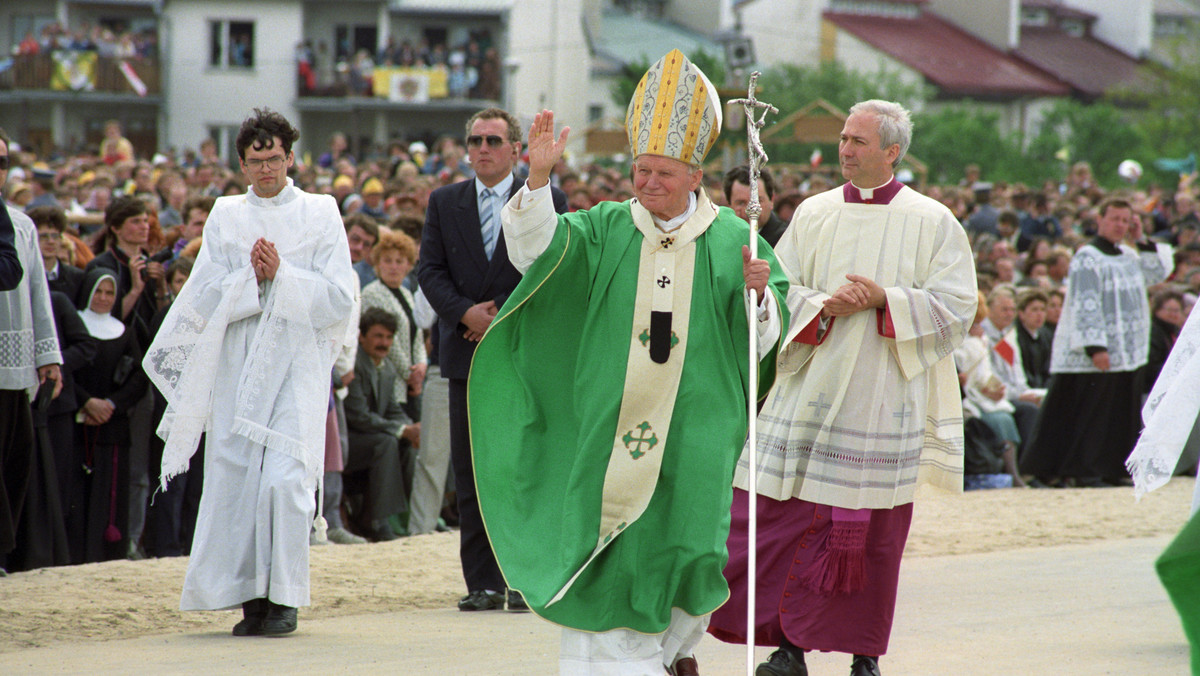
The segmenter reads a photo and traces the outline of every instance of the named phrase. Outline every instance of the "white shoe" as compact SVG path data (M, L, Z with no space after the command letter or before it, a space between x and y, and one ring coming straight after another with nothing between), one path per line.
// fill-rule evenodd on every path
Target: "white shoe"
M355 544L366 544L368 540L360 536L354 534L342 528L330 528L327 532L328 541L338 544L348 545Z

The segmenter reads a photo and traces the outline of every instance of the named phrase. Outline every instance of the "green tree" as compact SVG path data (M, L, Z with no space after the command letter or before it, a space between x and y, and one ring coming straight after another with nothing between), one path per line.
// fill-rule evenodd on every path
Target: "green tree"
M647 57L643 57L625 64L622 69L622 75L610 87L611 100L622 109L628 105L636 90L637 84L657 59L653 61ZM723 59L720 55L710 54L702 49L686 57L703 72L715 86L721 87L725 78L725 68Z
M1183 157L1200 149L1200 116L1196 115L1200 107L1200 49L1197 49L1195 36L1176 41L1168 50L1166 60L1169 66L1152 59L1147 60L1138 86L1117 91L1113 94L1144 108L1145 112L1136 123L1147 139L1154 139L1155 157Z
M1145 119L1145 115L1132 111L1123 110L1108 102L1087 104L1072 100L1063 100L1054 104L1043 119L1040 131L1027 153L1031 160L1045 158L1032 156L1043 154L1050 149L1046 139L1057 136L1061 139L1060 147L1066 147L1069 153L1069 162L1086 161L1092 166L1093 175L1101 185L1111 188L1121 186L1121 180L1116 173L1119 163L1126 159L1136 159L1145 166L1150 166L1155 154L1142 125L1137 123L1137 119ZM1063 168L1060 161L1057 174L1040 168L1042 178L1061 177Z
M785 64L766 69L758 80L761 90L760 98L778 107L780 115L768 117L768 124L781 120L818 99L823 99L842 110L846 110L856 102L869 99L882 99L900 102L908 108L917 107L929 97L927 87L905 83L898 73L884 70L872 73L863 73L851 70L836 62L826 62L815 68ZM826 160L836 162L836 145L795 144L788 140L777 140L766 145L772 161L791 163L806 163L815 148L819 148Z
M936 184L954 183L961 177L965 166L972 163L980 165L986 180L1010 179L1014 168L1020 166L1020 153L1014 140L999 133L999 113L982 110L969 102L962 102L929 112L914 115L914 137L910 152L929 166L929 181Z

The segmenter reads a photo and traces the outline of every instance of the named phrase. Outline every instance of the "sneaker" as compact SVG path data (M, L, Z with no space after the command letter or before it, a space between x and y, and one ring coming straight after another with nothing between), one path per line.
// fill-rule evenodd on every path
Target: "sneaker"
M334 543L343 545L366 544L368 540L360 536L354 534L343 528L330 528L327 532L328 541Z

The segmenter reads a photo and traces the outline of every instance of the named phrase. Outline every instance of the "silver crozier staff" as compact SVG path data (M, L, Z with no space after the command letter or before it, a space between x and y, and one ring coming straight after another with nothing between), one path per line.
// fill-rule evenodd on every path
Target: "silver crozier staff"
M758 364L756 325L754 314L759 301L755 289L748 289L750 300L748 307L749 344L748 431L747 457L748 469L748 535L749 541L747 569L747 676L753 676L756 661L754 657L755 638L757 533L757 476L756 421L757 416ZM758 218L761 212L758 192L760 165L766 165L768 158L759 136L759 130L764 126L767 113L778 113L776 106L756 100L755 93L758 70L750 74L747 98L733 99L728 103L742 105L745 113L749 161L749 178L750 194L746 217L750 225L749 246L751 259L758 258Z

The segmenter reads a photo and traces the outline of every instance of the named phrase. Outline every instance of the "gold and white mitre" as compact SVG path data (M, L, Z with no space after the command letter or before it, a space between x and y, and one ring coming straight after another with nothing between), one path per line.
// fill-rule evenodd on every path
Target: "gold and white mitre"
M721 106L716 89L704 73L676 48L664 56L649 69L641 79L627 109L626 127L633 158L646 154L659 155L679 160L693 166L700 166L719 135L722 122Z

